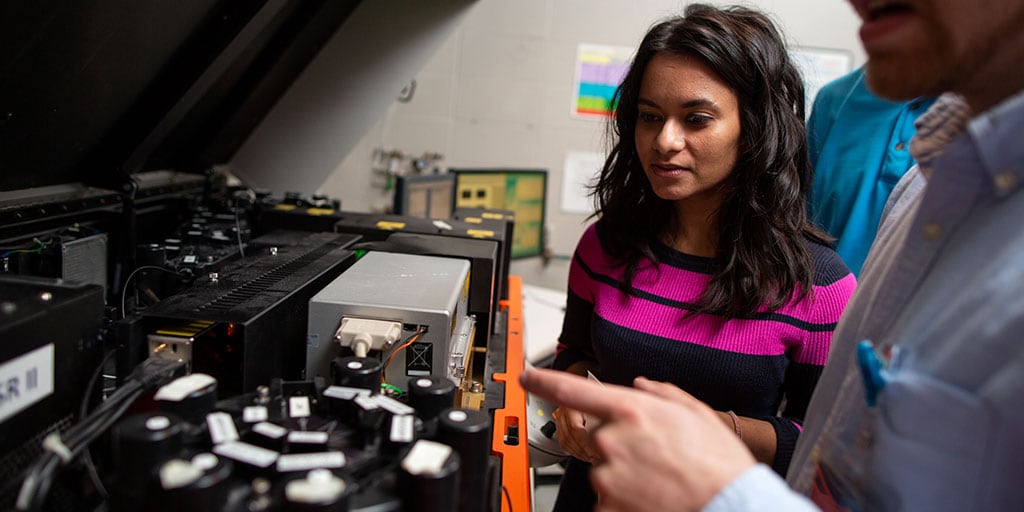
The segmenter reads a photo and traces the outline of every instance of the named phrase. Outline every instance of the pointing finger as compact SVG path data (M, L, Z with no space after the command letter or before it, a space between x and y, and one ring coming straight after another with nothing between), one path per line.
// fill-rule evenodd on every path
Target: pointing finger
M685 391L672 384L650 380L644 377L637 377L634 381L634 388L651 393L661 398L683 405L702 405L704 404Z
M520 381L525 389L551 402L587 413L606 420L615 416L623 404L637 399L626 388L589 381L585 378L560 371L540 369L527 369L521 374Z

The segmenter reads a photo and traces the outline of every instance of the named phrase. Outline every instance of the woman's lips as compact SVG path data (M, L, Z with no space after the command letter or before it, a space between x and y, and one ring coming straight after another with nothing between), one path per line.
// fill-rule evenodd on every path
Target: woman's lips
M687 171L687 168L681 166L668 164L652 164L651 167L652 173L661 177L673 177L678 176Z

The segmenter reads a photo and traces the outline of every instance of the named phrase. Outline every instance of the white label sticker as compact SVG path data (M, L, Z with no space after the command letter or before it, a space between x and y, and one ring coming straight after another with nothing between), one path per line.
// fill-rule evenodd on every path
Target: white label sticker
M235 423L230 414L223 412L215 412L207 415L206 418L211 440L214 444L218 444L238 440L239 436Z
M298 471L305 471L322 468L340 468L344 466L346 462L344 454L339 451L326 452L303 454L291 454L281 455L277 461L277 471L281 472Z
M155 400L172 401L182 401L191 394L211 386L216 385L217 382L215 378L209 375L200 373L194 373L177 379L159 388L154 397Z
M414 439L414 417L411 415L403 415L399 416L394 416L392 419L389 438L391 442L400 443L411 443Z
M406 415L415 413L415 409L392 398L380 394L376 399L381 408L396 415Z
M253 431L271 439L279 439L285 436L289 431L285 428L272 423L262 422L264 423L259 423L253 426Z
M6 421L10 417L52 394L54 390L54 370L55 350L53 344L48 344L0 365L0 422Z
M268 419L268 409L264 406L248 406L243 409L243 421L247 423L257 423L265 421Z
M289 416L293 418L310 417L311 411L309 397L304 396L289 397Z
M368 411L378 409L380 406L376 399L370 395L361 395L353 399L355 403L364 410Z
M312 431L293 431L288 434L288 443L301 443L326 444L328 440L328 432Z
M340 386L331 386L324 390L324 396L346 400L352 400L358 396L366 395L370 395L370 390L361 388L356 388Z
M401 466L409 473L413 475L436 475L440 473L452 452L452 448L446 445L436 442L425 440L419 440L413 447L402 461Z
M213 446L214 453L229 458L258 467L263 468L268 467L275 462L279 455L277 452L242 442L229 442Z

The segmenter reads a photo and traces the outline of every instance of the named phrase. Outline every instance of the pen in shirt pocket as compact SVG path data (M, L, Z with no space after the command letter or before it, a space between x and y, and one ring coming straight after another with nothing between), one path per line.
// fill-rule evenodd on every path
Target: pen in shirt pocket
M878 396L890 380L890 373L899 354L899 346L890 346L877 347L871 340L861 340L857 346L857 359L865 387L865 397L868 407L875 407Z

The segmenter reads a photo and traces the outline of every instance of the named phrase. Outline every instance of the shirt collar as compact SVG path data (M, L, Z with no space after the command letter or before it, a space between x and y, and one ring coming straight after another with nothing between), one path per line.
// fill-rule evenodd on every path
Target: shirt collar
M971 120L967 128L980 160L981 166L991 180L997 196L1003 197L1015 191L1024 181L1024 145L1021 140L1021 133L1024 133L1024 89L991 109Z
M927 179L931 174L933 162L946 148L951 142L959 137L965 130L970 118L970 109L963 97L954 93L946 93L941 95L929 109L919 117L915 124L916 132L910 143L909 151L917 163L923 176Z

